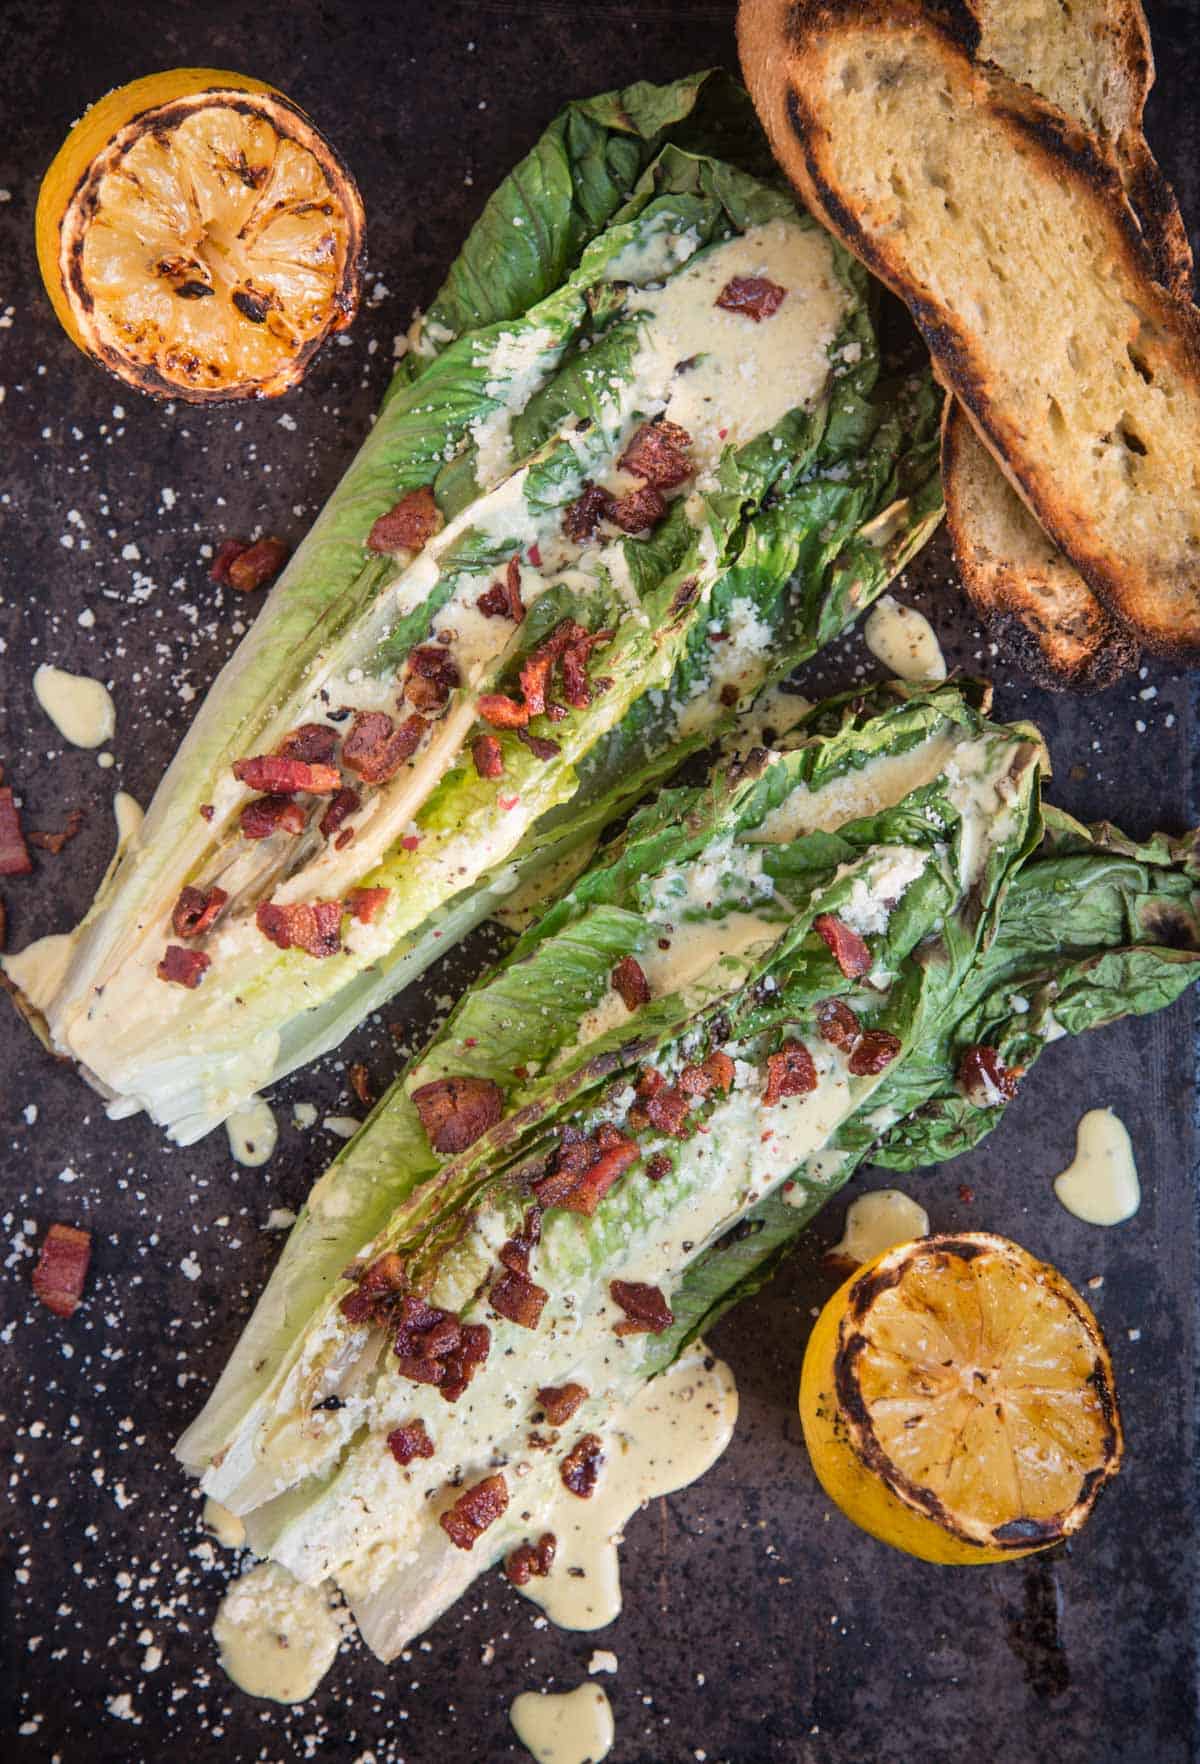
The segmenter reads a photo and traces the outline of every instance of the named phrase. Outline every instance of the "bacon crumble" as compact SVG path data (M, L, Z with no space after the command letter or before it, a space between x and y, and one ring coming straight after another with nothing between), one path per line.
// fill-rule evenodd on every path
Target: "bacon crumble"
M508 1504L507 1484L503 1475L498 1473L488 1477L461 1495L449 1510L439 1515L439 1522L457 1548L470 1550L481 1534L503 1514Z
M676 487L692 475L694 468L687 454L692 444L690 434L679 425L665 419L644 424L636 431L618 464L624 470L660 490Z
M503 1094L494 1080L474 1076L439 1078L419 1087L410 1094L433 1149L443 1155L453 1155L465 1151L502 1118L503 1110Z
M569 1126L564 1129L553 1172L533 1184L533 1191L541 1208L556 1207L592 1216L601 1201L618 1178L637 1161L640 1154L636 1142L622 1134L610 1123L603 1123L589 1137Z
M829 998L820 1002L815 1010L818 1032L827 1043L844 1051L852 1050L862 1034L861 1024L855 1012L840 999Z
M476 738L472 747L472 757L478 775L485 779L494 779L503 775L504 771L503 753L499 739L495 736L485 734Z
M486 617L505 617L519 624L525 616L526 610L522 600L520 588L520 555L515 553L508 563L503 581L497 581L476 600L477 609ZM540 562L540 556L535 561L531 550L530 563Z
M515 729L525 727L531 714L528 706L520 704L506 694L493 693L480 695L477 707L480 718L494 727L505 729Z
M172 926L177 936L188 939L202 936L212 927L229 898L226 891L215 886L207 890L185 885L172 912Z
M851 1054L848 1064L849 1073L856 1076L876 1075L893 1062L901 1052L902 1045L900 1039L890 1032L879 1030L869 1030L864 1032Z
M338 740L336 732L326 724L306 723L289 732L279 744L275 752L280 758L297 760L318 765L332 765Z
M348 913L360 923L371 924L383 909L390 894L390 889L385 887L365 887L352 890L346 898L345 906Z
M546 1420L554 1427L562 1427L572 1418L589 1393L587 1388L575 1382L570 1382L562 1386L548 1386L540 1388L536 1393L538 1406L544 1411Z
M340 775L336 767L324 764L313 764L303 760L274 755L237 760L232 768L236 778L250 788L270 794L286 795L296 792L315 794L330 794L340 787Z
M358 809L361 800L358 792L350 788L341 788L333 796L319 823L319 830L326 839L331 839L348 817Z
M413 1294L404 1294L388 1311L396 1321L393 1343L399 1371L414 1382L435 1385L445 1400L454 1402L463 1393L490 1352L491 1334L489 1326L480 1324L463 1325L455 1314L430 1304Z
M307 811L300 805L285 795L268 795L252 799L242 810L239 817L239 827L243 837L256 840L266 838L277 832L284 832L294 835L303 832L307 824Z
M648 1159L646 1167L646 1174L651 1182L658 1182L670 1173L673 1166L668 1154L661 1152L656 1152Z
M156 968L157 977L163 981L182 985L189 989L195 989L200 983L206 970L211 966L211 957L200 951L187 949L180 945L168 945Z
M345 1271L345 1277L355 1281L354 1289L341 1299L339 1309L352 1325L367 1323L379 1325L387 1321L394 1305L402 1295L406 1278L405 1264L397 1252L386 1252L366 1267L353 1267Z
M630 493L614 502L609 517L625 532L632 535L645 531L657 525L666 516L667 504L659 489L648 483L639 490Z
M704 1097L716 1088L721 1094L727 1094L733 1085L735 1070L734 1061L722 1051L716 1049L702 1064L687 1064L681 1071L679 1077L679 1088L689 1095Z
M427 1459L434 1455L435 1447L423 1420L417 1418L396 1428L389 1433L386 1440L387 1447L398 1464L404 1467L418 1458Z
M546 761L559 755L561 751L560 744L550 739L533 735L524 728L519 728L516 732L517 739L531 751L538 760Z
M490 1290L489 1301L498 1314L518 1325L532 1330L537 1328L541 1313L549 1297L547 1290L533 1283L522 1273L507 1270Z
M533 1577L545 1577L549 1572L555 1558L557 1545L555 1534L547 1531L539 1537L535 1545L527 1542L521 1544L509 1554L505 1564L505 1575L514 1586L523 1586Z
M444 647L436 644L419 645L410 652L406 662L407 673L403 690L403 697L419 711L438 711L446 705L451 691L460 685L461 677L457 665Z
M727 311L744 314L756 323L773 315L781 305L786 295L786 289L767 278L755 276L735 276L722 288L714 304Z
M648 981L643 969L633 956L624 956L615 966L610 976L612 989L620 996L628 1011L633 1012L650 1002L651 995Z
M218 548L211 562L208 573L211 581L223 585L227 584L229 579L228 572L232 563L250 549L250 541L232 537L223 541Z
M0 876L15 876L31 873L33 866L21 828L20 813L16 806L12 789L6 786L0 788Z
M91 1255L91 1232L59 1223L52 1223L46 1234L32 1276L32 1287L36 1298L59 1317L68 1318L73 1315L81 1300Z
M261 587L281 570L289 555L289 547L277 537L268 537L259 540L241 550L227 562L222 580L240 592L249 593Z
M656 1287L647 1283L613 1280L608 1284L613 1301L626 1313L625 1319L614 1324L614 1332L619 1336L643 1333L660 1334L674 1322L674 1316L661 1291Z
M611 513L615 500L609 492L585 480L581 495L564 508L562 520L563 533L574 543L581 543L592 537L601 521L611 518Z
M589 1499L595 1488L604 1455L600 1438L594 1432L583 1436L560 1463L560 1477L567 1490L581 1499Z
M357 1062L350 1065L348 1069L348 1079L352 1090L358 1101L365 1107L369 1108L373 1100L368 1070L365 1064Z
M78 834L82 827L84 818L82 810L76 808L69 812L64 827L58 831L31 830L27 836L28 844L57 856Z
M836 915L825 913L815 916L813 928L826 944L844 976L851 979L860 977L868 972L872 964L870 951L865 941Z
M806 1094L816 1089L818 1080L815 1064L807 1047L796 1041L786 1041L780 1050L768 1056L767 1063L768 1080L764 1098L764 1106L772 1106L787 1097Z
M256 923L260 932L281 950L299 949L316 959L325 959L341 952L340 928L343 909L341 900L318 901L280 905L261 901L256 908Z
M419 551L445 524L443 515L438 507L431 486L421 486L406 493L389 510L374 521L366 542L367 549L377 554L388 554L403 550Z
M396 728L391 716L384 712L362 712L357 714L343 742L343 764L370 785L388 782L417 749L429 726L424 717L414 714Z
M957 1072L958 1088L972 1105L980 1108L996 1106L1011 1100L1017 1093L1021 1069L1005 1067L997 1048L984 1044L976 1044L967 1048L961 1058Z

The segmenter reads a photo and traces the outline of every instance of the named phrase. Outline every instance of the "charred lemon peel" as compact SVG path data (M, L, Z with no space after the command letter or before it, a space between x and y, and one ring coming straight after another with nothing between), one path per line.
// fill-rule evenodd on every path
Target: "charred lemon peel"
M40 268L56 313L73 342L124 381L155 396L209 403L279 395L298 383L322 342L351 323L360 297L364 224L361 197L346 166L297 105L263 83L218 70L186 69L140 79L99 101L74 128L44 178L36 212Z
M800 1413L813 1466L825 1491L854 1522L883 1541L929 1561L951 1564L1003 1561L1049 1547L1081 1529L1102 1486L1118 1472L1123 1446L1111 1361L1094 1315L1061 1274L1007 1240L983 1232L921 1239L886 1251L845 1283L824 1308L810 1339L801 1380Z

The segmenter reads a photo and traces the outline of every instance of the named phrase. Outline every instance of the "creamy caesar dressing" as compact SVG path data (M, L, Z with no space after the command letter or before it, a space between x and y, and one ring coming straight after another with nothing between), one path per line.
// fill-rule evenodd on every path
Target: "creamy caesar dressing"
M612 282L627 282L639 284L666 279L699 249L700 238L695 226L680 227L677 220L665 214L655 217L648 226L642 227L624 247L610 258L606 266L605 279Z
M829 1256L864 1265L894 1245L929 1235L929 1219L927 1211L902 1190L886 1188L857 1197L847 1209L842 1237L829 1251Z
M511 468L512 456L510 437L512 421L556 369L566 346L566 336L543 326L501 333L485 356L489 376L483 388L488 398L496 401L494 409L471 422L469 431L477 449L475 480L481 488L492 485Z
M203 1512L203 1522L221 1546L233 1550L241 1549L245 1545L246 1531L243 1519L215 1499L210 1498L205 1501Z
M608 1754L614 1741L615 1729L611 1705L605 1691L599 1686L585 1681L568 1693L522 1693L512 1702L510 1720L518 1739L539 1764L599 1764Z
M300 1585L286 1570L273 1563L261 1563L232 1584L222 1600L213 1628L221 1666L232 1681L247 1694L285 1704L299 1703L311 1696L336 1657L346 1619L331 1588Z
M113 804L117 835L117 855L121 852L140 831L144 818L144 811L133 796L123 791L118 791L115 795Z
M58 933L43 937L16 954L6 957L4 963L5 972L27 1001L38 1010L47 1010L58 991L67 972L74 946L73 933Z
M702 1476L722 1454L732 1438L738 1411L737 1390L732 1370L697 1342L661 1375L643 1386L604 1428L605 1458L595 1492L584 1502L560 1485L549 1508L537 1517L538 1530L554 1532L557 1552L549 1574L520 1588L561 1629L594 1630L615 1621L622 1603L618 1549L626 1522L649 1500L684 1488Z
M936 635L930 623L921 613L898 602L888 593L879 598L866 619L863 630L864 639L869 650L892 674L902 679L914 681L941 682L947 678L947 666Z
M709 630L711 641L708 672L697 681L690 697L678 712L677 725L679 735L685 738L700 729L710 727L722 708L728 708L730 694L742 700L768 673L777 638L774 628L760 617L752 600L741 595L732 599L725 620L710 623Z
M990 851L1010 837L1022 777L1037 754L1033 744L993 737L972 743L960 743L945 768L948 798L961 817L959 840L959 877L964 888L978 880Z
M110 694L102 682L85 676L76 675L48 664L43 664L35 671L33 685L37 701L64 739L73 745L90 749L101 746L111 739L116 727L116 710Z
M928 854L920 848L882 845L874 848L864 873L855 874L849 896L837 909L838 917L860 935L882 934L886 930L890 912L925 869ZM839 866L834 883L860 869L860 864Z
M228 1117L225 1124L231 1152L237 1162L246 1167L259 1167L268 1162L276 1147L278 1136L278 1126L270 1105L262 1097L251 1097L246 1104Z
M812 790L800 784L745 837L755 843L788 843L810 831L834 831L851 820L872 816L901 802L907 795L939 778L958 746L952 736L938 734L901 753L878 756Z
M1140 1186L1131 1139L1122 1121L1109 1109L1097 1109L1086 1112L1078 1123L1076 1155L1070 1166L1054 1179L1054 1191L1061 1204L1078 1219L1089 1224L1111 1227L1131 1219L1140 1206Z

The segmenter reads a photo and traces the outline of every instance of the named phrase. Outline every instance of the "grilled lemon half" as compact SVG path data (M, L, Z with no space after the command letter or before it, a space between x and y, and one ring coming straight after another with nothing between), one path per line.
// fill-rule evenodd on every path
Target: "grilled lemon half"
M1060 1273L1008 1240L984 1232L924 1238L888 1249L848 1280L825 1306L810 1337L802 1372L799 1407L810 1458L824 1490L851 1520L879 1539L924 1560L945 1564L996 1562L1042 1550L1077 1531L1087 1519L1100 1488L1118 1472L1123 1443L1109 1354L1094 1315Z
M306 116L284 96L256 80L218 70L180 69L134 81L93 105L71 132L42 181L36 219L39 265L55 311L73 342L127 383L153 395L205 402L276 396L298 383L323 340L349 323L358 305L364 221L361 199L350 172Z

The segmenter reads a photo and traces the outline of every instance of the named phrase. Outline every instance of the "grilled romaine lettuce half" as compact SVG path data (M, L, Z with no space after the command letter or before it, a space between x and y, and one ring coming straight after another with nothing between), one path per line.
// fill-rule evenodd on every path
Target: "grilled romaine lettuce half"
M863 1157L924 1162L970 1143L996 1123L1002 1106L959 1094L965 1055L980 1040L996 1050L996 1097L1053 1035L1168 1002L1195 974L1197 931L1191 846L1133 848L1040 811L1037 731L989 723L980 691L948 686L923 694L896 685L815 709L777 752L752 751L723 765L706 786L663 792L463 1001L316 1187L220 1383L178 1450L210 1494L247 1517L250 1544L308 1582L331 1577L346 1591L369 1646L388 1659L462 1593L474 1576L577 1498L563 1489L563 1459L589 1434L602 1442L619 1406L732 1301L764 1279L785 1247ZM463 1492L497 1475L513 1499L470 1549L455 1547L438 1521ZM572 1383L588 1393L561 1433L533 1427L540 1389ZM413 1319L450 1314L443 1394L421 1353ZM389 1434L421 1422L433 1453L401 1467L388 1447ZM630 1334L621 1294L653 1328Z
M856 617L940 518L933 391L928 378L882 380L864 273L779 187L743 168L763 157L743 93L719 75L641 87L572 107L491 200L399 370L372 433L204 704L133 839L51 980L16 956L7 975L52 1048L77 1060L119 1115L143 1109L185 1144L213 1128L252 1093L329 1048L521 885L535 888L691 751L719 732L734 710ZM382 557L367 545L378 518L418 487L431 488L441 526L420 548ZM608 493L595 527L567 512L589 485ZM739 311L715 304L729 283L741 286ZM252 764L287 757L316 771Z

